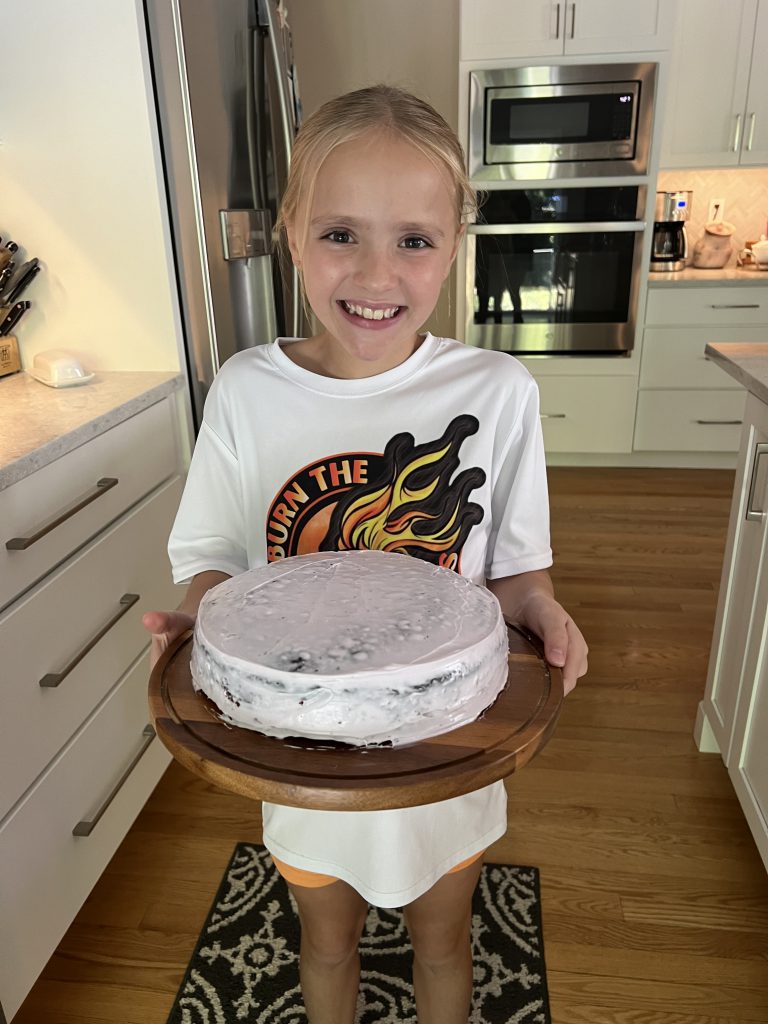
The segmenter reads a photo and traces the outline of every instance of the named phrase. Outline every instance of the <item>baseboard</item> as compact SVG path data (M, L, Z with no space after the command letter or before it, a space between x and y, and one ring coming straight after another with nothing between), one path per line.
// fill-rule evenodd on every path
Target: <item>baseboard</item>
M703 702L700 702L698 706L694 730L694 737L697 747L701 753L721 753L718 742L712 729L703 706Z

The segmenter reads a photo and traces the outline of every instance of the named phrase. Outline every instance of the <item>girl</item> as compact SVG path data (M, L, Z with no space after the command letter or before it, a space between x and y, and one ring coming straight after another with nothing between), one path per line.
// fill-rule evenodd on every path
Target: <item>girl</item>
M542 637L549 662L562 667L566 693L586 670L587 647L576 625L555 599L546 568L551 564L545 470L536 385L522 365L509 356L418 333L433 311L476 203L458 141L446 122L427 104L400 90L378 85L325 103L300 129L277 228L280 240L301 275L305 296L321 328L312 338L284 339L239 353L225 363L211 390L169 549L176 582L191 581L180 611L144 615L156 655L191 625L204 592L229 576L287 555L364 546L404 552L454 569L493 590L508 617ZM506 831L506 795L502 782L472 794L423 807L377 812L328 812L264 805L264 842L295 895L301 922L300 976L310 1024L353 1024L359 978L358 941L369 905L403 907L414 951L413 976L419 1024L467 1024L471 997L470 904L485 849ZM379 506L362 533L351 526L368 493L380 495L384 487L392 497L383 515ZM414 511L414 492L429 494ZM404 492L408 516L397 510Z

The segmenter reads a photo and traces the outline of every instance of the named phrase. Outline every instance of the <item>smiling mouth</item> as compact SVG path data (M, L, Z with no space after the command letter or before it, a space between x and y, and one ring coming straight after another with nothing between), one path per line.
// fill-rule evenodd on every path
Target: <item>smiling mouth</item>
M349 315L358 317L365 320L393 320L406 307L400 306L386 306L372 307L367 305L350 302L346 300L340 300L339 304Z

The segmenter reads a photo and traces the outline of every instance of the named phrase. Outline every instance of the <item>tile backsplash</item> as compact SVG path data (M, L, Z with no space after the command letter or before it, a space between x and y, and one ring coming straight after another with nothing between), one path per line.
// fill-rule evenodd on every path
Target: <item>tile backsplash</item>
M710 200L722 199L724 203L724 215L718 218L734 224L733 251L728 266L735 266L737 252L744 247L746 241L758 239L765 232L768 219L768 170L763 168L710 170L694 169L667 170L661 171L658 176L657 190L664 191L689 190L693 192L690 218L687 229L690 251L703 232L708 216Z

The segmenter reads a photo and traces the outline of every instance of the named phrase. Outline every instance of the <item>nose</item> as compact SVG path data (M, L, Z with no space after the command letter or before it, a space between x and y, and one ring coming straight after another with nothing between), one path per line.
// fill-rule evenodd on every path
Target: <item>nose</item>
M383 294L394 287L397 279L395 262L396 256L386 246L372 245L366 245L360 247L355 275L356 282L368 292L368 296L360 296L373 298L378 294Z

